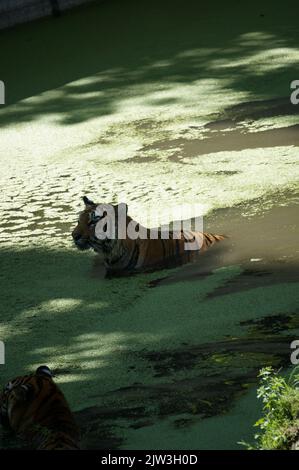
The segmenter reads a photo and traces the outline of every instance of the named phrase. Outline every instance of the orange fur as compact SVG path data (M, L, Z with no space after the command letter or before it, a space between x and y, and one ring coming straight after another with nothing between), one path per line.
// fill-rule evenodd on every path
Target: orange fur
M92 248L97 252L104 254L104 260L108 273L122 274L132 272L163 268L180 264L186 263L195 259L199 251L202 252L219 241L223 240L226 236L194 231L185 232L182 230L179 232L170 231L168 239L162 239L160 231L158 239L151 239L149 234L150 230L145 228L147 235L146 239L138 238L134 240L130 239L127 234L125 239L118 238L102 241L97 238L95 232L95 224L92 223L92 217L95 212L97 205L91 201L85 202L85 210L80 214L77 226L73 230L72 235L76 245L80 249ZM201 247L195 250L186 250L186 243L194 239ZM126 219L127 228L132 220L127 214ZM117 209L116 205L113 209Z
M14 379L7 384L0 396L0 415L2 424L9 427L20 437L25 440L36 449L41 450L79 449L79 432L67 402L64 396L51 377L38 372L38 369L35 374L20 376Z

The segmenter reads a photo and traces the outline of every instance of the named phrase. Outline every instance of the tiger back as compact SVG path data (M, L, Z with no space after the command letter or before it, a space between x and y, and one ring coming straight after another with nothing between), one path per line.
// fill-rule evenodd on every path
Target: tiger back
M0 395L0 421L2 425L11 428L19 437L23 439L34 448L38 450L56 450L79 449L79 431L69 406L62 392L53 380L51 370L46 366L40 366L34 374L19 376L7 383L4 389Z

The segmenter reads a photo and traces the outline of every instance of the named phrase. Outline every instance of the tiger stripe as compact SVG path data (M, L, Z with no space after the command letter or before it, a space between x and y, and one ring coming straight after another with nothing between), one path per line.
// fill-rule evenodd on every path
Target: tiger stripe
M61 391L54 382L50 374L50 370L45 366L41 366L34 374L20 376L8 382L0 396L0 420L3 426L7 426L13 430L18 436L25 440L37 450L79 449L79 431L67 402Z

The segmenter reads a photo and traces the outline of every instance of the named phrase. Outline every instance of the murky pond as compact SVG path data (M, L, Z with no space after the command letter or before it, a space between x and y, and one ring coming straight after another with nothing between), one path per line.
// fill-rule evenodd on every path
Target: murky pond
M174 17L170 22L166 3L157 19L154 1L147 5L148 15L133 1L138 21L121 42L118 34L130 9L118 3L92 6L69 14L54 23L49 19L2 33L4 78L10 85L9 103L0 110L1 136L0 156L1 212L0 253L1 311L0 338L6 345L6 365L1 367L1 383L16 375L34 370L39 364L49 364L78 419L84 448L166 448L170 449L239 448L238 441L252 439L260 409L255 394L257 372L262 366L289 367L291 340L298 338L298 141L299 108L289 104L288 87L297 67L299 56L296 20L287 32L279 26L283 13L263 22L251 11L227 29L228 10L222 6L215 35L212 7L206 6L209 21L192 22L190 12L182 11L181 2L171 2ZM70 233L82 208L81 196L85 193L99 202L127 202L131 216L145 225L147 211L154 211L161 222L168 222L164 210L178 205L202 206L205 230L225 234L229 237L190 265L123 278L105 279L101 259L91 252L81 253L73 247ZM20 86L9 59L14 55L20 64L30 61ZM1 448L23 445L1 431ZM102 38L110 36L111 42L104 48ZM76 36L79 25L85 40ZM49 55L43 52L41 44L47 44Z

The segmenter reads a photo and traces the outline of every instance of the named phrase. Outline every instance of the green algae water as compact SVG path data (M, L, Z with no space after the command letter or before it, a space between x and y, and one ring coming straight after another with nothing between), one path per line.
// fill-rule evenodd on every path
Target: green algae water
M56 19L47 19L1 32L1 78L6 84L6 105L0 107L1 143L0 149L1 219L1 311L0 338L6 345L6 365L1 367L1 383L45 363L52 367L82 429L84 448L237 449L239 441L253 439L252 425L258 417L260 404L255 399L256 374L262 366L288 367L291 341L298 338L298 248L297 244L299 108L289 102L290 82L298 78L299 40L293 2L281 5L276 2L255 2L241 7L232 2L212 7L195 2L145 2L112 0L72 11ZM229 235L229 239L203 256L198 264L120 279L105 279L101 260L93 253L80 253L73 247L70 232L76 223L84 194L99 202L127 202L131 216L144 224L146 211L155 211L162 221L165 207L201 204L205 229ZM17 445L2 434L1 448Z

